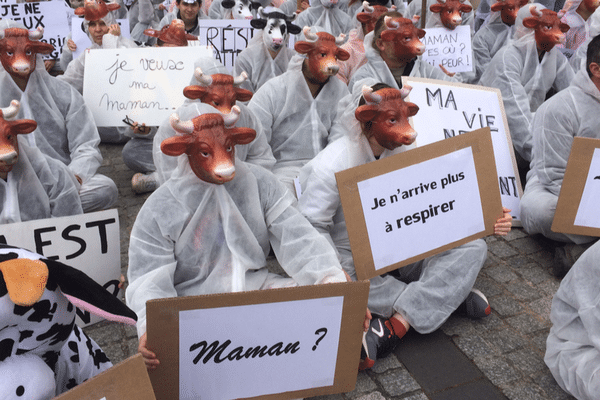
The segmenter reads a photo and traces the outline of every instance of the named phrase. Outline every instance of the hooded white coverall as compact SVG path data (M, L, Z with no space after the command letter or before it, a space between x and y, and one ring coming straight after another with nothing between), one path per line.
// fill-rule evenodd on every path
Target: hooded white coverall
M600 241L583 253L563 279L559 288L553 298L550 316L553 325L550 330L546 345L545 361L556 381L562 389L581 400L594 400L600 398L600 307L598 300L600 293L600 286L598 280L600 276Z
M109 208L116 203L118 194L116 185L109 177L95 173L102 162L102 156L98 147L100 140L93 116L80 94L70 85L49 75L45 69L42 57L38 53L35 70L30 74L26 88L23 92L4 69L0 69L0 101L6 108L12 100L19 100L21 105L16 119L31 119L37 121L37 129L26 136L30 145L39 148L41 152L67 165L72 172L80 177L83 183L78 188L84 212L96 211ZM0 28L24 26L9 20L1 20Z
M159 298L233 292L333 282L345 282L346 278L331 246L294 207L295 199L269 170L237 160L234 179L222 185L208 183L199 179L192 171L187 156L180 156L178 166L172 177L162 185L146 200L137 217L132 230L129 251L127 304L138 316L138 332L140 336L146 332L146 301ZM266 266L270 245L282 267L291 279L268 272Z
M590 17L589 33L588 37L577 49L574 54L569 61L575 72L577 72L580 68L585 70L586 66L587 50L589 42L596 36L600 34L600 6Z
M527 162L531 161L531 154L532 138L530 128L530 124L537 109L545 101L546 95L551 88L559 91L568 87L574 76L574 72L563 54L556 48L552 48L550 52L545 52L540 62L533 29L525 28L522 24L523 19L531 15L528 7L522 7L519 11L515 27L515 38L504 47L498 51L481 77L479 84L483 86L494 87L501 90L513 144L517 153ZM543 5L537 4L537 10L542 9Z
M521 209L521 221L525 230L530 234L540 233L551 239L564 242L573 242L577 244L591 242L597 238L592 237L552 232L551 227L571 148L574 137L600 138L600 104L600 92L591 80L585 70L579 70L569 88L558 93L542 105L535 114L531 127L533 136L533 155L524 193L520 203Z
M371 279L368 306L371 311L386 318L398 311L419 333L429 333L439 328L467 297L486 258L487 246L484 240L479 239L425 259L399 269L392 274L386 274ZM353 119L352 128L342 137L330 144L316 157L302 168L300 178L302 193L298 201L298 207L302 213L325 238L336 248L342 267L355 280L356 275L344 216L335 176L336 172L375 161L370 145L361 130L357 120ZM403 146L391 151L386 149L380 158L388 157L406 150Z
M328 0L313 0L311 7L301 12L296 19L294 23L302 28L305 26L311 27L316 26L323 28L323 30L337 37L342 33L347 35L354 25L354 20L336 4L331 5L327 7L322 4L322 2L330 3Z
M235 127L247 127L256 130L256 138L249 144L235 146L235 152L237 159L261 166L270 170L276 162L264 132L261 122L248 106L236 102L242 111ZM171 126L167 118L158 129L152 143L152 153L155 167L158 174L158 180L161 184L166 181L177 167L177 158L165 155L160 149L162 141L172 136L179 135ZM185 99L184 104L175 111L182 121L189 120L205 113L219 113L219 111L207 104L202 103L198 100ZM195 61L194 68L200 67L203 73L207 75L228 73L225 67L217 60L210 58L202 58ZM192 76L190 85L199 85L194 76ZM146 145L142 144L145 153L148 149ZM137 154L132 154L127 157L133 157ZM137 148L138 154L142 150Z
M56 217L76 215L83 213L77 187L77 182L72 172L61 162L43 154L38 148L28 146L26 137L17 136L19 151L18 161L9 173L6 181L0 178L0 198L2 202L0 206L0 224L4 224Z

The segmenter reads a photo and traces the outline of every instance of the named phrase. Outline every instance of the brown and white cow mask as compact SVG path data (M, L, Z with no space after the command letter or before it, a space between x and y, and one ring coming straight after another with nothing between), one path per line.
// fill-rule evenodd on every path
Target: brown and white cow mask
M527 4L529 0L499 0L491 6L491 11L496 12L500 12L500 16L503 22L507 25L511 26L515 24L516 19L519 9Z
M33 132L37 128L37 123L32 120L14 120L19 110L20 104L17 100L12 100L10 106L0 110L0 176L6 179L6 174L11 171L18 160L19 151L17 135Z
M552 10L546 9L539 9L533 4L529 6L529 11L531 16L524 18L522 22L524 27L534 30L535 39L538 49L548 52L556 45L565 42L566 38L565 34L570 28L568 25L560 21L562 13L558 14Z
M160 30L150 28L143 31L146 36L154 37L160 40L163 44L163 46L172 46L179 47L188 46L188 40L199 40L196 36L186 33L184 22L179 19L173 19L170 24L165 26Z
M171 125L180 135L168 138L161 143L161 151L170 156L176 156L187 154L191 169L199 179L209 183L223 184L232 180L235 176L235 151L234 146L238 144L249 144L256 136L256 131L250 128L237 127L233 128L239 117L240 109L234 105L231 113L225 116L218 113L209 113L200 115L189 121L180 121L178 114L172 114L170 118Z
M410 91L410 87L406 85L400 90L392 88L384 88L373 92L372 88L365 85L362 89L362 93L366 103L358 107L355 112L355 118L365 126L364 130L366 135L370 136L374 136L378 144L387 149L392 150L403 145L410 145L415 141L417 134L409 123L408 118L415 115L418 111L419 107L413 103L404 100Z
M371 6L367 1L363 1L363 7L364 11L357 13L356 18L361 23L363 28L363 32L365 35L369 33L374 30L375 24L378 18L383 14L389 11L395 11L397 6L393 5L389 10L386 6L376 5Z
M197 67L195 71L194 76L199 85L191 85L184 88L183 92L184 96L190 99L198 99L203 103L209 104L224 114L229 114L237 101L245 102L250 100L254 94L250 91L239 87L239 85L247 79L248 75L244 72L237 77L226 74L216 73L218 74L207 75L203 73L201 68Z
M417 15L412 20L401 17L393 17L385 14L379 17L384 19L384 24L386 29L381 32L380 39L374 38L375 41L381 41L379 48L380 51L389 51L385 49L390 48L392 54L387 54L387 56L401 62L408 62L425 52L425 45L419 40L425 36L425 31L414 26L414 23L419 20Z
M462 23L462 14L472 12L472 6L465 4L466 0L437 0L438 2L430 6L430 11L439 15L441 22L447 29L453 30Z
M43 37L43 28L39 27L37 30L29 31L24 28L19 28L13 27L0 30L0 60L4 68L12 77L27 80L36 67L36 58L37 54L48 54L54 51L54 47L50 44L38 41Z
M305 41L297 41L295 44L295 50L301 54L306 54L307 58L307 71L302 71L309 80L315 83L323 84L332 76L336 75L339 70L338 60L345 61L349 59L350 55L347 51L339 47L344 42L345 34L340 34L337 38L326 32L311 33L310 27L304 26L303 33L306 39Z

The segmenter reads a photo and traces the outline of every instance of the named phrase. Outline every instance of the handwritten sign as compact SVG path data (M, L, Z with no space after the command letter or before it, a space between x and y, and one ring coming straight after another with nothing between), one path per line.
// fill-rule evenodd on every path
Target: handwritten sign
M262 398L296 398L350 391L354 387L359 359L362 334L362 325L368 297L369 282L351 282L301 287L156 300L147 302L148 347L156 351L161 366L150 374L157 398L206 399Z
M138 353L81 384L61 395L55 398L55 400L79 400L83 399L94 400L156 400L151 384L143 359L142 355Z
M125 126L123 119L127 116L136 121L141 121L151 126L160 124L184 102L183 88L189 85L194 71L194 62L201 57L212 57L212 51L205 47L163 47L159 48L105 49L90 50L86 57L84 80L84 100L92 110L97 126Z
M491 131L499 185L503 206L509 208L514 219L513 224L517 224L520 217L520 199L523 193L501 94L498 89L479 86L408 77L402 82L413 87L408 97L411 101L419 106L419 111L412 119L412 124L417 133L416 145L420 146L449 138L484 127L489 127Z
M118 285L121 272L120 261L120 246L118 213L116 209L74 216L46 219L17 223L0 225L0 242L6 244L24 248L42 255L47 258L57 260L82 271L115 295L119 292ZM98 322L100 318L78 309L79 325L83 326Z
M600 215L598 211L598 198L600 198L600 139L575 137L572 146L553 221L551 229L556 232L592 236L600 236Z
M73 16L72 21L71 39L75 42L77 48L73 53L73 59L75 59L81 55L84 51L92 46L91 40L85 30L84 23L84 19L81 17ZM130 38L129 19L117 19L116 21L119 25L121 29L121 36L128 38Z
M377 161L337 173L336 177L346 220L349 237L358 279L368 279L492 233L495 220L502 215L499 191L489 128L418 148Z
M218 60L232 73L237 55L246 48L250 40L254 34L254 29L250 25L249 20L216 20L204 19L199 21L200 30L199 39L200 44L212 47L214 53L214 57Z
M441 65L451 72L469 72L473 70L473 61L471 39L471 28L467 25L460 25L453 30L443 27L425 29L426 33L425 37L421 40L425 45L425 52L422 56L423 60L436 67Z
M47 2L32 3L6 4L0 3L0 18L5 19L11 19L22 24L29 30L34 30L40 27L44 28L44 33L41 41L52 44L56 49L48 56L43 57L56 59L60 57L61 50L69 33L67 14L67 7L65 3L60 1L45 1Z

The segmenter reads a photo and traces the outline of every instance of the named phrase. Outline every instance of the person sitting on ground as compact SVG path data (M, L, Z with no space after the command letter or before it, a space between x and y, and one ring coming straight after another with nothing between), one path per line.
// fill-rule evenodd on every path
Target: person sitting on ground
M176 9L173 11L165 15L160 22L158 28L159 29L170 24L173 19L181 19L184 23L186 32L195 36L198 37L200 34L199 20L208 18L201 9L202 4L202 0L176 0Z
M600 94L600 35L594 38L588 46L586 69L578 71L570 86L543 103L535 114L531 127L533 138L533 146L531 168L527 175L525 190L520 202L520 211L521 221L526 232L530 234L540 234L561 244L555 243L555 257L553 274L563 276L574 262L574 258L583 251L579 245L596 241L595 237L552 232L551 228L574 137L600 138ZM561 243L571 243L565 247Z
M373 314L370 328L363 339L361 369L372 367L376 359L383 358L392 351L399 339L412 327L420 333L429 333L440 327L449 316L459 308L472 318L487 317L491 311L485 295L472 287L487 256L487 247L484 239L478 239L414 263L370 280L369 308ZM331 143L301 170L300 179L302 193L298 201L298 209L335 248L342 266L352 279L357 279L345 220L335 174L341 171L409 150L416 137L416 133L408 123L408 118L416 114L419 107L403 100L409 93L408 87L399 90L381 82L370 87L365 85L362 91L355 90L353 104L358 103L352 125L346 135ZM504 209L504 214L496 221L495 234L506 235L512 227L510 210ZM380 121L380 114L385 113L385 121Z
M183 120L175 113L170 119L172 126L179 134L165 140L161 146L166 155L178 157L178 165L171 178L150 195L142 207L132 228L129 251L128 286L126 293L127 304L136 312L138 319L139 348L149 369L159 367L159 361L146 341L146 301L159 298L233 292L347 281L332 247L295 208L295 199L269 170L235 158L235 145L252 141L256 133L250 128L233 128L237 112L225 117L209 104L196 103L198 113L189 120ZM271 248L288 278L269 272L265 264Z
M345 12L340 9L340 3L336 0L313 0L311 7L301 12L298 17L295 23L302 27L307 26L319 26L325 31L337 37L341 34L347 35L354 25L354 19Z
M120 26L116 22L114 16L110 11L115 9L114 7L100 6L104 3L100 0L98 1L86 2L84 7L76 10L76 12L84 16L84 27L92 42L90 49L102 49L135 48L137 46L133 40L121 36ZM64 74L57 78L72 85L79 93L83 93L85 65L87 52L85 51L69 64ZM122 143L130 139L126 134L128 127L100 127L98 130L102 142L107 143ZM71 50L76 51L76 44L71 40L68 45Z
M600 381L597 374L600 369L600 345L598 336L600 331L600 313L598 299L600 295L600 241L596 243L585 251L562 281L552 300L550 319L552 324L546 343L546 348L544 360L559 386L569 394L581 400L594 400L600 398Z
M3 37L0 41L1 58L3 67L0 71L0 102L7 105L13 100L18 100L21 104L17 119L31 119L37 122L37 129L26 137L29 145L39 148L41 152L67 165L77 179L80 198L84 212L103 210L109 208L116 203L118 196L117 186L109 177L96 173L103 160L99 148L100 138L91 112L85 104L82 95L70 85L48 74L44 67L41 55L36 53L43 51L51 51L52 45L39 42L44 30L27 31L22 24L4 18L0 23L0 29L3 33ZM26 55L27 67L13 69L10 59L17 54ZM11 46L11 51L7 52L5 46ZM26 46L29 54L25 53Z
M562 12L561 22L565 23L570 27L569 31L565 33L565 42L556 46L561 51L570 59L579 46L588 38L591 20L590 18L600 4L599 0L569 0L565 2Z
M586 64L587 52L588 45L594 37L600 34L600 7L595 11L590 18L590 22L589 26L588 37L577 49L572 57L570 58L569 62L575 72L586 68Z

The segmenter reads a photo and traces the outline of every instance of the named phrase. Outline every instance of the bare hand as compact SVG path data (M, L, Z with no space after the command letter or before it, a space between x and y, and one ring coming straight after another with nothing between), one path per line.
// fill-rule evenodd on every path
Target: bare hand
M54 66L55 66L56 62L55 60L44 60L45 67L46 71L50 72Z
M511 210L503 206L503 217L498 218L494 226L494 235L505 236L510 232L512 225L512 217L510 214Z
M142 354L145 363L148 370L155 370L160 363L155 354L147 348L147 334L145 333L140 337L138 348L138 352Z
M78 181L81 186L82 183L82 178L80 177L76 174L75 173L75 177L77 181Z
M439 64L440 69L447 75L451 77L452 77L456 74L455 72L451 72L446 69L442 64Z
M73 40L72 39L68 39L67 44L68 49L72 52L76 51L77 47L77 46Z
M117 37L121 35L121 33L120 26L117 24L112 24L109 28L109 33Z
M369 309L367 307L364 323L363 321L363 326L364 332L367 332L369 328L371 319L372 319L372 315Z
M146 127L145 123L142 123L140 126L138 122L134 122L131 127L131 128L135 134L147 135L150 131L150 127Z
M160 11L166 10L166 6L165 8L164 4L161 3L158 7L158 10L162 10Z

